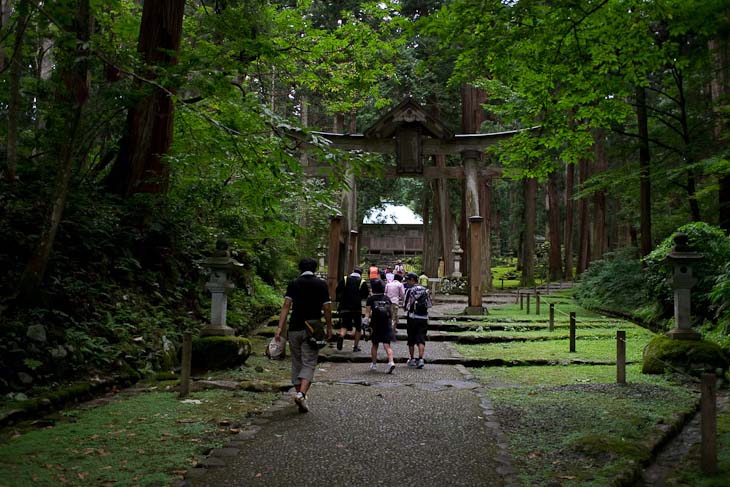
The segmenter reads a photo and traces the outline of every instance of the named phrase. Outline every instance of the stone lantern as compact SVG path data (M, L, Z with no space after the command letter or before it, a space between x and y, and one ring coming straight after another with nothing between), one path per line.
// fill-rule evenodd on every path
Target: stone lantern
M674 310L675 328L667 333L671 339L700 340L700 334L691 328L691 310L690 291L696 280L692 275L692 265L704 258L701 254L693 252L688 243L688 235L679 233L674 238L675 246L665 259L673 265L673 273L672 286L674 290Z
M210 270L209 280L205 286L211 293L211 313L210 322L201 332L201 336L231 336L235 333L234 329L226 325L227 305L227 294L236 287L232 281L233 274L237 272L243 265L231 257L228 248L228 243L223 239L219 239L216 244L216 250L212 256L205 259L200 263Z
M462 274L460 270L460 265L462 257L463 251L459 243L457 239L452 250L454 263L454 270L451 277L458 278L462 277Z

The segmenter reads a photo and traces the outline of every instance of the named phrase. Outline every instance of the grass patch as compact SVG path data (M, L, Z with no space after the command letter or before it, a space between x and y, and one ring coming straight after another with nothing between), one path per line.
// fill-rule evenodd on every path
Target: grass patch
M183 473L185 466L192 466L211 448L222 445L230 433L230 428L218 426L232 424L270 404L276 396L272 394L257 394L242 392L205 391L190 396L200 404L182 402L172 392L156 392L126 395L108 404L87 410L75 409L64 412L65 420L43 429L17 434L0 445L0 466L5 478L12 478L14 487L73 485L78 486L121 485L156 486L169 485Z
M616 343L615 339L597 337L596 339L576 341L576 353L569 352L569 340L554 340L530 342L514 342L470 345L456 344L457 351L466 358L491 359L499 359L513 361L546 360L558 363L580 360L595 362L615 362L616 356ZM626 361L641 362L643 350L651 336L631 340L627 339L626 348Z
M198 463L211 448L221 446L236 432L241 421L265 409L280 395L276 393L213 390L194 393L188 397L195 402L180 402L176 392L162 390L176 385L177 381L158 383L158 390L137 393L127 392L113 396L110 403L93 407L69 409L37 422L27 422L6 430L0 437L0 487L61 486L166 486L181 478L186 468ZM286 361L270 361L262 355L267 340L254 338L252 342L254 352L240 369L211 372L205 378L238 381L249 380L284 381L289 379L290 363Z
M496 388L489 390L493 406L507 438L514 466L523 485L603 486L612 484L650 456L651 447L658 434L657 425L670 422L673 416L692 409L696 400L692 394L679 388L645 383L631 383L626 386L598 384L581 384ZM559 382L566 380L570 374L550 374L548 381Z
M519 386L550 386L576 384L601 383L611 384L616 382L616 366L608 366L564 365L564 366L497 367L475 368L470 370L478 379L481 383L494 387L506 386L510 387ZM626 380L630 383L644 383L667 387L672 387L671 382L663 376L641 374L641 364L632 364L626 366Z

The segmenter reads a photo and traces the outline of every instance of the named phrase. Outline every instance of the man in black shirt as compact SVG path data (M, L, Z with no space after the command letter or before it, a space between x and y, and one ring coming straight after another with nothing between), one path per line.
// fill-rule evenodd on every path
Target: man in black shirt
M332 336L332 323L331 304L327 284L313 274L317 267L316 261L306 258L300 261L299 266L301 274L298 278L290 282L287 288L275 338L279 341L285 329L286 321L290 308L292 312L289 321L288 341L290 345L292 369L291 373L292 381L296 390L294 400L301 413L308 412L309 408L305 398L313 378L318 356L318 348L309 342L305 326L305 320L321 320L323 310L326 324L326 337L328 341Z
M336 289L336 295L338 303L338 310L340 325L339 335L337 338L337 349L342 350L344 339L347 331L354 328L354 339L353 352L357 352L361 351L359 345L362 329L362 300L368 298L369 292L366 281L362 279L362 269L356 266L352 273L348 276L343 277L339 282Z

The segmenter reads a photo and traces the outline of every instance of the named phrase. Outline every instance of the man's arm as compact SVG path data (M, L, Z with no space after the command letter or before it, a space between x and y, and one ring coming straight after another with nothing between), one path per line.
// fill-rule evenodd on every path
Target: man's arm
M290 297L285 297L285 298L280 315L277 329L275 333L275 337L278 342L285 329L286 322L290 308L291 308L292 300Z
M323 306L324 315L326 324L326 336L328 341L332 336L332 309L331 302L326 302Z

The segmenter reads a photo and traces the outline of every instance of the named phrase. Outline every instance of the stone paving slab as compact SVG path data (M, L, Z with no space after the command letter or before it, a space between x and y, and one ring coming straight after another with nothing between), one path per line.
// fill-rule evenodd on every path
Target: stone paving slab
M229 456L231 445L224 449L226 456L217 456L205 473L191 472L183 484L190 487L237 486L398 486L402 485L437 486L491 486L514 485L505 445L488 400L480 392L480 384L470 381L462 367L429 365L422 369L398 367L393 375L369 372L363 364L336 363L320 365L308 398L311 410L308 414L299 414L288 397L251 426L258 429L231 442L240 450L237 456Z

